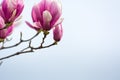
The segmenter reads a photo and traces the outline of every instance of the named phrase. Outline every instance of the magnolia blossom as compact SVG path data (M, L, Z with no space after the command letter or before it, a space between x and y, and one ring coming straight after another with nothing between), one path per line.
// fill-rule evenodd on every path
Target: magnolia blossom
M13 26L11 26L5 29L1 30L0 31L0 42L4 40L7 36L9 36L13 29ZM3 28L5 25L4 19L0 16L0 28Z
M6 24L13 23L20 15L23 10L24 7L23 0L3 0L1 5L0 6L0 16L2 16Z
M55 41L60 41L63 35L63 29L61 23L60 25L54 28L53 31L53 36L55 37L53 37Z
M33 6L31 16L32 14L33 25L28 22L26 22L30 27L38 31L41 30L49 31L50 30L54 27L58 26L61 22L62 23L63 18L61 18L62 10L61 3L57 0L42 0L41 2Z

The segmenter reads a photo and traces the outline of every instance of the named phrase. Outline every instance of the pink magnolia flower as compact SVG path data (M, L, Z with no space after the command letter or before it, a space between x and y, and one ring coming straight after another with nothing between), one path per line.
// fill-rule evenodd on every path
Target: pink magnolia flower
M53 37L55 41L60 41L63 35L63 29L61 23L60 25L54 28L53 31Z
M31 16L32 14L33 25L32 25L28 22L26 22L30 27L38 31L40 30L44 30L48 31L52 29L52 28L57 26L61 23L62 23L63 18L61 18L62 10L62 8L60 2L57 0L42 0L41 2L33 6Z
M13 29L13 26L11 26L5 29L1 30L0 31L0 43L2 39L3 40L8 36L9 36ZM5 25L4 19L0 16L0 28L3 28Z
M16 19L17 18L18 18L23 10L24 7L23 0L3 0L1 5L0 6L0 16L2 16L6 24L13 23Z

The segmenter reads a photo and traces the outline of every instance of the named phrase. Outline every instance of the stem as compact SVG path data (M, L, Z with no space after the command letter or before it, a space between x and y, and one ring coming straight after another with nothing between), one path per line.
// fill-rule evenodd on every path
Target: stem
M42 40L42 42L40 46L40 48L42 48L45 41L45 37L46 38L48 34L47 35L44 31L44 36Z
M22 54L30 53L31 52L35 52L32 50L44 49L44 48L48 48L57 44L56 42L53 43L47 46L44 46L35 48L30 46L24 49L19 52L17 52L11 55L5 56L7 57L0 58L0 60L8 59L9 58ZM30 50L25 51L23 50L27 49L30 48Z
M29 41L33 39L40 34L39 33L38 31L34 36L29 39L25 40L22 39L22 33L20 33L20 41L17 43L11 46L6 47L2 46L0 49L1 50L11 48L15 47L21 44L21 43Z
M32 52L34 51L26 51L22 52L18 52L8 56L1 58L0 59L1 60L7 59L11 57L15 56L26 53Z
M20 33L20 42L19 42L14 45L7 47L2 47L0 50L10 48L16 47L17 46L23 42L29 42L29 43L28 47L25 48L21 50L20 51L10 55L0 58L0 60L8 59L9 58L22 54L31 53L29 52L34 52L36 50L41 49L48 48L57 44L57 42L53 42L52 44L45 46L43 46L44 43L46 38L49 33L48 31L43 31L43 35L44 35L42 39L42 41L39 47L32 47L31 44L33 39L38 36L40 32L39 32L31 38L27 40L23 40L22 37L22 33Z

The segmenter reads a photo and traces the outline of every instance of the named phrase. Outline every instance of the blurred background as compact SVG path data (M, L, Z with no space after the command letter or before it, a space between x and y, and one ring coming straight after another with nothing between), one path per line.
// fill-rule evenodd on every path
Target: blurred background
M0 80L120 80L120 0L61 0L62 4L63 13L62 16L64 19L63 24L64 34L62 40L57 44L59 45L55 46L45 49L41 50L38 50L33 53L20 55L15 57L13 57L3 61L3 63L0 67ZM21 24L17 27L15 28L13 34L9 37L13 37L12 43L9 43L5 45L10 45L19 41L19 32L21 32L22 31L24 35L24 39L28 38L35 34L35 31L30 28L26 25L24 21L28 20L26 21L32 22L31 16L31 12L32 6L36 3L40 1L41 0L25 0L25 6L24 10L22 14L22 20ZM0 57L11 54L12 53L26 46L26 43L25 43L19 47L9 50L0 51ZM35 39L33 44L37 46L40 40L39 39ZM53 40L52 39L52 33L45 42L49 42ZM41 33L40 37L42 38L43 36Z

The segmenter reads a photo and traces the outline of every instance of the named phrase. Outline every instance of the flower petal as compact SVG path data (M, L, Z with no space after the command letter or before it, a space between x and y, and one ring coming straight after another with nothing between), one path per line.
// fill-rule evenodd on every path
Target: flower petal
M32 15L31 13L33 21L33 22L37 22L37 21L41 20L42 17L39 11L39 7L38 4L36 5L34 5L32 9Z
M62 23L64 19L65 18L59 18L58 21L54 24L54 28L55 27Z
M5 23L3 18L0 16L0 28L1 28L5 27Z
M43 29L50 30L51 29L50 24L51 19L52 21L52 17L49 11L45 10L43 13Z
M53 17L51 22L51 26L53 26L60 17L62 13L61 4L55 0L53 0L53 2L51 4L50 8L50 12L52 16Z
M60 41L63 35L63 31L61 23L59 26L58 24L58 26L54 28L53 33L54 36L53 37L55 41Z
M13 26L9 26L11 27L8 27L6 33L6 37L10 35L11 34L13 30Z
M39 23L37 23L34 25L33 25L26 21L26 24L33 29L36 29L34 30L39 31L41 28Z

